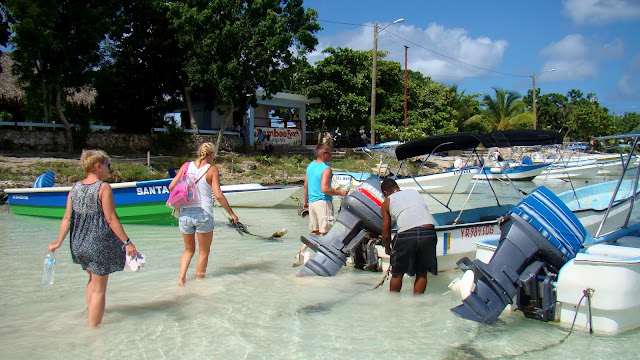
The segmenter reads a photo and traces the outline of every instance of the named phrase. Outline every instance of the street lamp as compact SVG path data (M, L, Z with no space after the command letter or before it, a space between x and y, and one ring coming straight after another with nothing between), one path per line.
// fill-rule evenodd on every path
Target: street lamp
M372 67L372 85L371 108L371 146L375 146L375 128L374 130L375 122L376 95L377 61L377 37L378 33L384 30L388 27L394 24L404 22L404 18L400 18L391 23L379 30L378 29L378 24L376 21L374 24L373 49L372 56L373 60Z
M533 108L534 122L533 129L536 130L537 128L537 121L538 123L537 114L537 110L536 101L537 103L536 96L536 75L535 73L531 76L533 79ZM555 68L552 68L547 70L540 73L540 74L546 72L552 72L556 70Z

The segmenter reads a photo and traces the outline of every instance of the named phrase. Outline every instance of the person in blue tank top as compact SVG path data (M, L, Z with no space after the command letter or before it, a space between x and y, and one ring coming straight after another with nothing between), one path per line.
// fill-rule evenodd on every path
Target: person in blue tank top
M346 196L349 190L336 190L331 187L332 171L329 165L330 160L332 156L331 147L326 144L320 144L316 146L315 153L316 159L309 164L306 170L304 185L304 193L305 201L304 208L308 208L309 212L309 229L312 234L325 235L332 226L334 213L332 201L332 196ZM293 266L301 266L304 262L304 258L303 254L307 249L307 245L303 244L299 252L296 254Z

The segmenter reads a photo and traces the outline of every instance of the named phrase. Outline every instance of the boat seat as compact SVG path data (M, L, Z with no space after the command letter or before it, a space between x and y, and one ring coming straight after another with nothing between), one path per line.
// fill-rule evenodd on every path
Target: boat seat
M640 248L629 248L625 246L621 246L604 244L597 244L586 249L586 253L590 255L602 256L608 259L626 259L640 257Z

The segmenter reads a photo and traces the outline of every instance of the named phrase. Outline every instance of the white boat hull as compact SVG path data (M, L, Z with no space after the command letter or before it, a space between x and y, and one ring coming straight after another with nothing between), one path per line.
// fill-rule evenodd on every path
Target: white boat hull
M583 179L590 180L596 177L599 173L601 169L598 165L594 163L594 164L578 166L566 166L568 167L561 166L551 167L546 171L542 172L539 177L547 179L560 179L564 180Z
M409 189L415 189L421 192L436 193L441 194L462 193L466 192L475 174L477 174L478 169L463 169L442 173L420 176L413 178L406 178L396 179L396 182L402 190Z
M547 164L535 164L533 165L523 165L508 167L502 167L498 166L488 169L486 168L482 171L477 173L473 179L506 180L527 181L531 180L542 173L547 168Z
M556 308L556 316L558 321L567 325L572 324L575 316L575 327L584 328L588 326L589 318L589 307L584 300L579 308L578 305L585 289L593 289L590 301L591 323L594 330L609 333L616 333L626 331L638 327L640 323L640 297L637 292L640 287L640 238L625 237L630 240L623 246L599 244L588 248L585 253L580 253L561 268L556 285L558 310Z
M556 297L556 315L554 320L564 326L585 329L589 327L589 311L591 315L591 326L594 331L614 334L640 327L640 297L637 292L640 287L640 238L628 236L618 239L617 245L599 244L591 246L566 263L560 270L555 285ZM476 259L488 264L497 247L498 239L477 242ZM583 297L585 292L591 288L590 304Z
M426 192L442 194L461 193L466 192L473 177L479 171L473 167L468 169L456 170L448 172L419 176L412 178L400 178L394 179L402 190L410 189L414 189L422 193ZM351 175L338 173L333 175L332 182L332 187L337 188L346 188L344 187L356 188L369 176L363 177L361 182L356 172Z
M227 200L232 207L254 207L258 208L279 206L284 202L291 200L291 196L300 192L302 188L298 186L265 186L258 184L239 184L237 185L222 185L221 188Z

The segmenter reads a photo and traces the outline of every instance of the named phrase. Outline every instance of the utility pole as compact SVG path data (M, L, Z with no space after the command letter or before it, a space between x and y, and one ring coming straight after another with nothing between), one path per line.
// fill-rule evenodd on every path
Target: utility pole
M407 54L408 46L405 45L405 63L404 84L404 127L406 130L407 126L407 80L408 76L407 63Z
M374 125L375 127L376 105L376 92L377 70L377 42L378 28L378 24L376 21L374 24L373 48L372 55L373 60L372 65L372 84L371 107L371 134L370 145L373 146L375 145L375 132Z
M537 103L536 96L536 75L535 72L532 76L533 80L533 110L534 120L533 129L536 130L537 128L537 112L536 101Z

